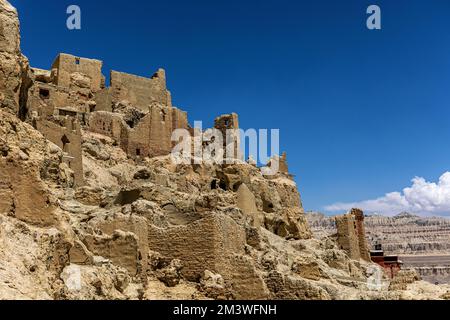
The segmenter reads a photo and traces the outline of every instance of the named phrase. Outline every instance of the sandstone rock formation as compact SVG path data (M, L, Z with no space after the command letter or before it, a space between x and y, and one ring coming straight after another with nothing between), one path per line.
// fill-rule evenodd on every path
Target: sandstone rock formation
M187 122L187 113L173 107L162 68L149 79L116 72L112 73L110 86L106 86L101 70L101 61L60 54L49 70L30 68L20 52L17 13L6 0L0 0L0 262L0 299L346 299L398 299L407 295L410 285L420 291L424 283L407 281L407 286L372 289L367 282L376 266L358 257L351 257L331 238L320 240L312 239L296 185L287 171L286 154L281 157L281 170L277 175L268 177L253 163L242 162L234 151L225 155L234 161L226 164L175 163L169 152L173 146L169 136L174 130L182 128L194 132ZM217 118L214 125L219 131L238 128L238 116L232 113ZM434 285L436 293L416 294L410 298L442 298L448 290ZM239 149L239 136L227 141L230 151Z

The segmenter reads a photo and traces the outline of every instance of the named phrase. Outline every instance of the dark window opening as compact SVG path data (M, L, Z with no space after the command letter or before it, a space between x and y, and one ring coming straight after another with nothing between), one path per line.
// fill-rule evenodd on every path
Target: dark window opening
M217 181L215 180L214 179L211 183L211 190L217 189Z
M66 148L67 150L67 145L70 144L70 141L66 135L63 135L61 139L61 141L63 145L63 151L67 151Z
M50 95L50 91L48 89L40 88L39 93L40 97L43 99L49 99Z
M221 180L219 184L219 187L224 190L227 190L227 186L225 182L226 181Z
M78 65L80 64L80 59L78 58L75 59L75 64Z
M162 115L162 121L165 122L166 120L166 115L165 111L162 111L161 117Z
M136 150L136 156L140 156L141 155L141 151L138 147Z
M140 190L122 190L118 195L116 198L115 203L121 206L129 204L131 204L140 198L141 196Z
M125 122L127 123L127 124L130 128L134 128L135 122L133 120L129 120Z
M91 113L95 111L95 107L97 106L89 106L89 109Z

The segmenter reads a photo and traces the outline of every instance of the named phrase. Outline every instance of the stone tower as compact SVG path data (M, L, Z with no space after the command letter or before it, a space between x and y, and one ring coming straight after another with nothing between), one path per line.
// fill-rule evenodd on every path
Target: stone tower
M357 260L362 259L370 262L369 252L365 235L364 218L363 210L357 209L352 209L348 214L335 217L336 226L337 228L337 240L340 248L346 251L350 258Z

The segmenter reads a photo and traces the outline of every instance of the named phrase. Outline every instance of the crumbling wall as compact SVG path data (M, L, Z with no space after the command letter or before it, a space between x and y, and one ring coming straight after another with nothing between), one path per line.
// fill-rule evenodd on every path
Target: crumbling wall
M187 112L181 110L173 106L172 111L172 130L180 129L184 129L188 130L189 128Z
M57 123L43 119L36 119L36 128L43 134L45 138L52 142L62 149L67 155L64 160L73 171L74 173L74 181L77 186L81 186L84 185L84 179L82 159L81 136L81 128L78 122L74 119L67 117L60 120L62 123Z
M172 131L172 109L155 104L148 108L149 112L130 126L123 120L123 116L119 114L101 111L92 113L90 116L89 126L91 131L109 136L118 141L122 149L131 157L151 157L170 154L172 147L171 137Z
M145 142L147 144L146 148L149 150L144 152L145 156L155 156L166 155L170 153L172 148L171 136L172 130L172 109L155 104L150 107L150 113L140 122L136 128L131 130L129 142L129 154L136 156L138 156L137 150L140 146L144 147Z
M147 221L144 217L131 215L130 216L124 215L119 215L114 217L114 219L95 219L89 223L93 226L93 228L101 230L104 235L113 236L116 230L121 230L121 231L134 233L136 236L139 251L137 259L142 262L142 266L147 266L149 246L148 245L148 236Z
M82 125L86 124L89 112L95 111L96 103L93 99L93 93L89 87L90 81L85 75L79 74L70 78L71 87L62 87L49 82L48 75L43 74L44 70L37 73L35 68L32 74L32 84L28 91L27 106L27 118L32 119L37 116L45 118L55 115L64 116L69 116L77 119ZM49 77L53 80L53 75Z
M365 229L364 222L364 214L362 210L358 209L353 209L352 208L351 213L355 219L356 227L356 231L358 238L359 251L362 259L367 261L371 261L367 242Z
M90 112L99 111L105 111L112 112L112 101L111 88L108 87L101 90L95 93L94 98L94 102L95 100L96 104L95 108L91 109Z
M161 69L150 78L146 78L115 71L111 71L111 92L113 99L113 103L123 101L127 101L137 108L146 111L151 103L155 102L165 106L171 106L171 98L169 93L166 88L166 84L165 71Z
M149 244L150 250L156 251L165 256L171 259L180 259L184 266L182 271L184 276L190 280L198 280L206 269L218 273L224 269L226 263L224 260L229 254L244 254L245 242L245 232L230 218L223 215L216 214L212 214L207 217L193 222L189 224L165 229L156 227L152 225L149 226Z
M279 159L279 172L285 174L289 174L288 164L287 163L287 156L286 152L283 152L282 156Z
M346 251L350 258L357 260L362 259L370 262L370 258L368 250L367 241L365 237L364 220L364 215L362 211L358 209L353 209L347 214L335 217L337 232L337 240L340 248Z
M127 146L128 136L128 132L126 129L126 124L121 116L121 115L109 112L103 111L99 111L91 114L89 121L89 130L92 132L99 133L110 137L116 140L123 148Z
M229 283L235 291L238 299L261 299L266 297L267 290L263 281L256 271L251 259L245 256L246 235L244 229L238 225L233 219L221 214L211 214L204 218L185 225L169 228L160 228L149 224L149 249L155 251L170 259L179 259L183 266L181 272L188 280L197 281L201 278L205 269L222 275L225 281Z
M111 235L85 235L83 240L88 250L94 254L111 260L115 264L124 268L133 276L137 275L140 272L141 268L139 245L137 236L134 233L117 230Z
M224 154L224 158L240 158L240 144L239 125L238 116L235 112L230 114L222 115L216 118L214 122L214 128L219 130L222 134L223 140ZM227 151L228 149L232 150L233 154L229 154ZM229 136L228 138L227 133Z
M361 259L360 258L359 244L358 237L356 233L356 229L354 217L351 215L348 214L344 215L335 217L336 222L337 232L338 237L337 240L340 248L346 251L350 258L357 260Z
M36 85L36 84L31 87L28 93L28 99L27 104L28 114L34 116L48 117L54 114L54 111L57 104L63 104L62 101L64 101L68 98L68 94L66 97L62 97L62 94L60 93L55 94L56 90L55 86L47 84L41 83L43 84Z
M149 108L148 114L142 118L138 124L133 128L129 129L129 135L127 152L131 157L145 156L152 157L170 154L172 150L173 144L171 138L173 130L182 128L183 129L188 129L187 113L176 108L169 107L154 103Z
M28 96L28 105L29 115L32 117L38 116L44 118L55 115L65 115L59 110L65 110L72 113L66 114L75 117L79 114L83 114L87 111L84 107L76 108L77 105L81 105L79 101L73 97L71 97L69 90L50 84L35 82L33 86L30 88Z
M93 92L99 91L104 85L104 77L102 74L102 66L103 62L98 60L82 58L76 57L72 55L61 53L55 60L52 66L52 69L57 69L55 80L55 84L62 87L69 88L73 82L73 75L76 73L82 74L88 76L90 80L89 87Z
M159 69L150 79L114 71L111 72L111 87L104 88L104 79L101 73L102 61L82 58L62 53L56 58L51 71L37 69L33 69L34 84L29 91L29 95L27 107L29 118L40 123L43 128L43 122L35 118L45 119L56 117L67 116L77 119L81 125L87 125L91 131L103 134L114 138L131 158L143 157L151 157L170 154L173 145L171 140L172 130L180 128L188 129L187 113L171 106L170 92L166 88L165 70ZM44 128L46 136L56 142L59 138L55 128L49 129ZM127 121L127 112L132 109L141 112L142 116L138 118L132 116L134 121Z

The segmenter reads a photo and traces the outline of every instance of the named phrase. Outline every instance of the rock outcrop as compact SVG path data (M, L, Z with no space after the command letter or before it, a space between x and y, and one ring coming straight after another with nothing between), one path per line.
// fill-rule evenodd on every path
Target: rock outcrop
M7 1L0 1L0 108L6 109L15 114L22 116L20 108L24 106L28 88L30 84L28 74L29 70L28 61L21 53L20 48L20 41L19 22L16 9L10 5Z

